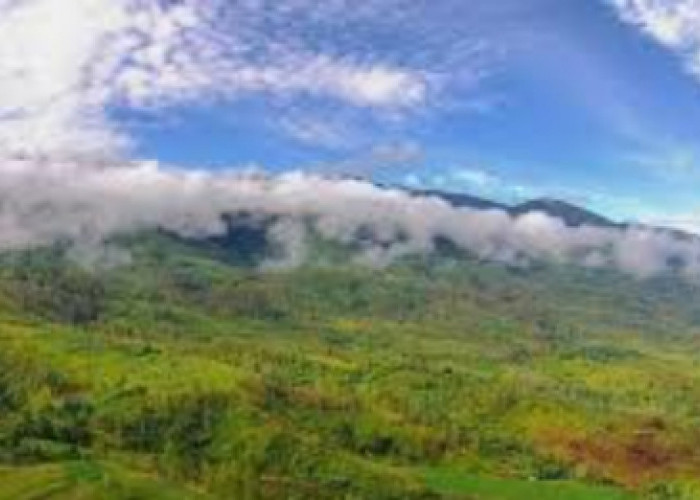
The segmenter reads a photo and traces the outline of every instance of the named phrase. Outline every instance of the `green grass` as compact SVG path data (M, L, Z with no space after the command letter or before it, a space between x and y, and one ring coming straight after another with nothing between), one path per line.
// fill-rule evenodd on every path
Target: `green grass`
M447 496L451 495L483 500L521 500L535 498L542 500L629 500L635 497L631 494L612 487L586 485L570 481L546 481L506 479L483 477L467 474L461 474L455 471L434 469L427 471L425 475L427 483L433 490Z
M75 461L56 464L0 469L0 500L15 500L19 499L36 500L40 499L63 500L97 499L102 500L133 499L176 500L203 500L207 497L200 493L178 487L155 477L125 469L112 464L92 462Z
M131 240L134 261L128 266L94 273L79 268L51 250L4 255L0 262L0 498L229 498L234 491L242 498L698 498L700 400L700 291L675 280L639 282L618 274L554 266L514 269L468 259L404 260L382 271L333 263L334 248L323 248L324 262L294 270L264 272L233 265L217 251L151 233Z

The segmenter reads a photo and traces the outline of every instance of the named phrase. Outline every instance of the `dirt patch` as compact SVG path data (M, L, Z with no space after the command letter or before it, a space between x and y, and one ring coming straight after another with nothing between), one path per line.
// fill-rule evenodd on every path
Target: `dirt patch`
M667 478L689 470L700 470L700 456L687 444L680 443L671 438L663 425L655 421L652 425L637 426L635 430L621 429L610 429L609 431L585 435L573 435L565 429L550 429L538 436L539 448L551 454L574 467L582 466L592 476L608 479L629 487L635 488L656 480Z

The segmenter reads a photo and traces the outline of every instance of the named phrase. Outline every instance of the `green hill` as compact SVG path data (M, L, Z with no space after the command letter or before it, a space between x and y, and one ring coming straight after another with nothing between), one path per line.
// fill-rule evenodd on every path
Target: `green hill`
M0 270L0 498L675 498L700 498L700 451L697 447L700 403L700 288L670 276L641 281L615 271L540 263L525 268L487 263L448 248L430 257L403 258L383 270L347 264L350 249L318 240L307 263L293 269L261 270L250 261L263 243L242 234L251 247L237 254L229 247L242 248L236 237L198 242L153 231L120 239L132 256L129 264L89 271L72 262L61 247L2 255Z

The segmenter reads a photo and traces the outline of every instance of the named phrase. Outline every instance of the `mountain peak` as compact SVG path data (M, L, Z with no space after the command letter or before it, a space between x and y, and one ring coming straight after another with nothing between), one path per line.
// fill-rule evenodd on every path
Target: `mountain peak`
M541 212L560 219L568 226L573 227L587 226L618 228L626 227L625 225L614 221L602 215L565 201L549 197L538 198L515 205L509 205L469 194L434 190L416 190L411 193L420 196L430 196L437 197L456 207L466 207L479 210L495 209L502 210L514 216L522 215L533 212Z
M594 212L576 205L554 198L539 198L522 203L511 208L509 212L514 215L520 215L532 212L542 212L548 215L559 218L568 226L574 227L585 226L583 225L602 227L622 227L623 225Z

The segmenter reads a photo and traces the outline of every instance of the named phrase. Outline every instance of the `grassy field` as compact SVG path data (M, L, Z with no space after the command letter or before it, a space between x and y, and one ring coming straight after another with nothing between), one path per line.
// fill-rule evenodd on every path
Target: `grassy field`
M553 499L700 498L700 291L671 277L642 282L613 272L541 265L525 269L478 262L464 256L404 260L382 270L343 265L341 250L321 247L315 263L294 270L254 271L219 248L150 233L131 240L132 264L108 270L86 271L66 260L59 249L4 255L0 267L0 498L398 498Z

